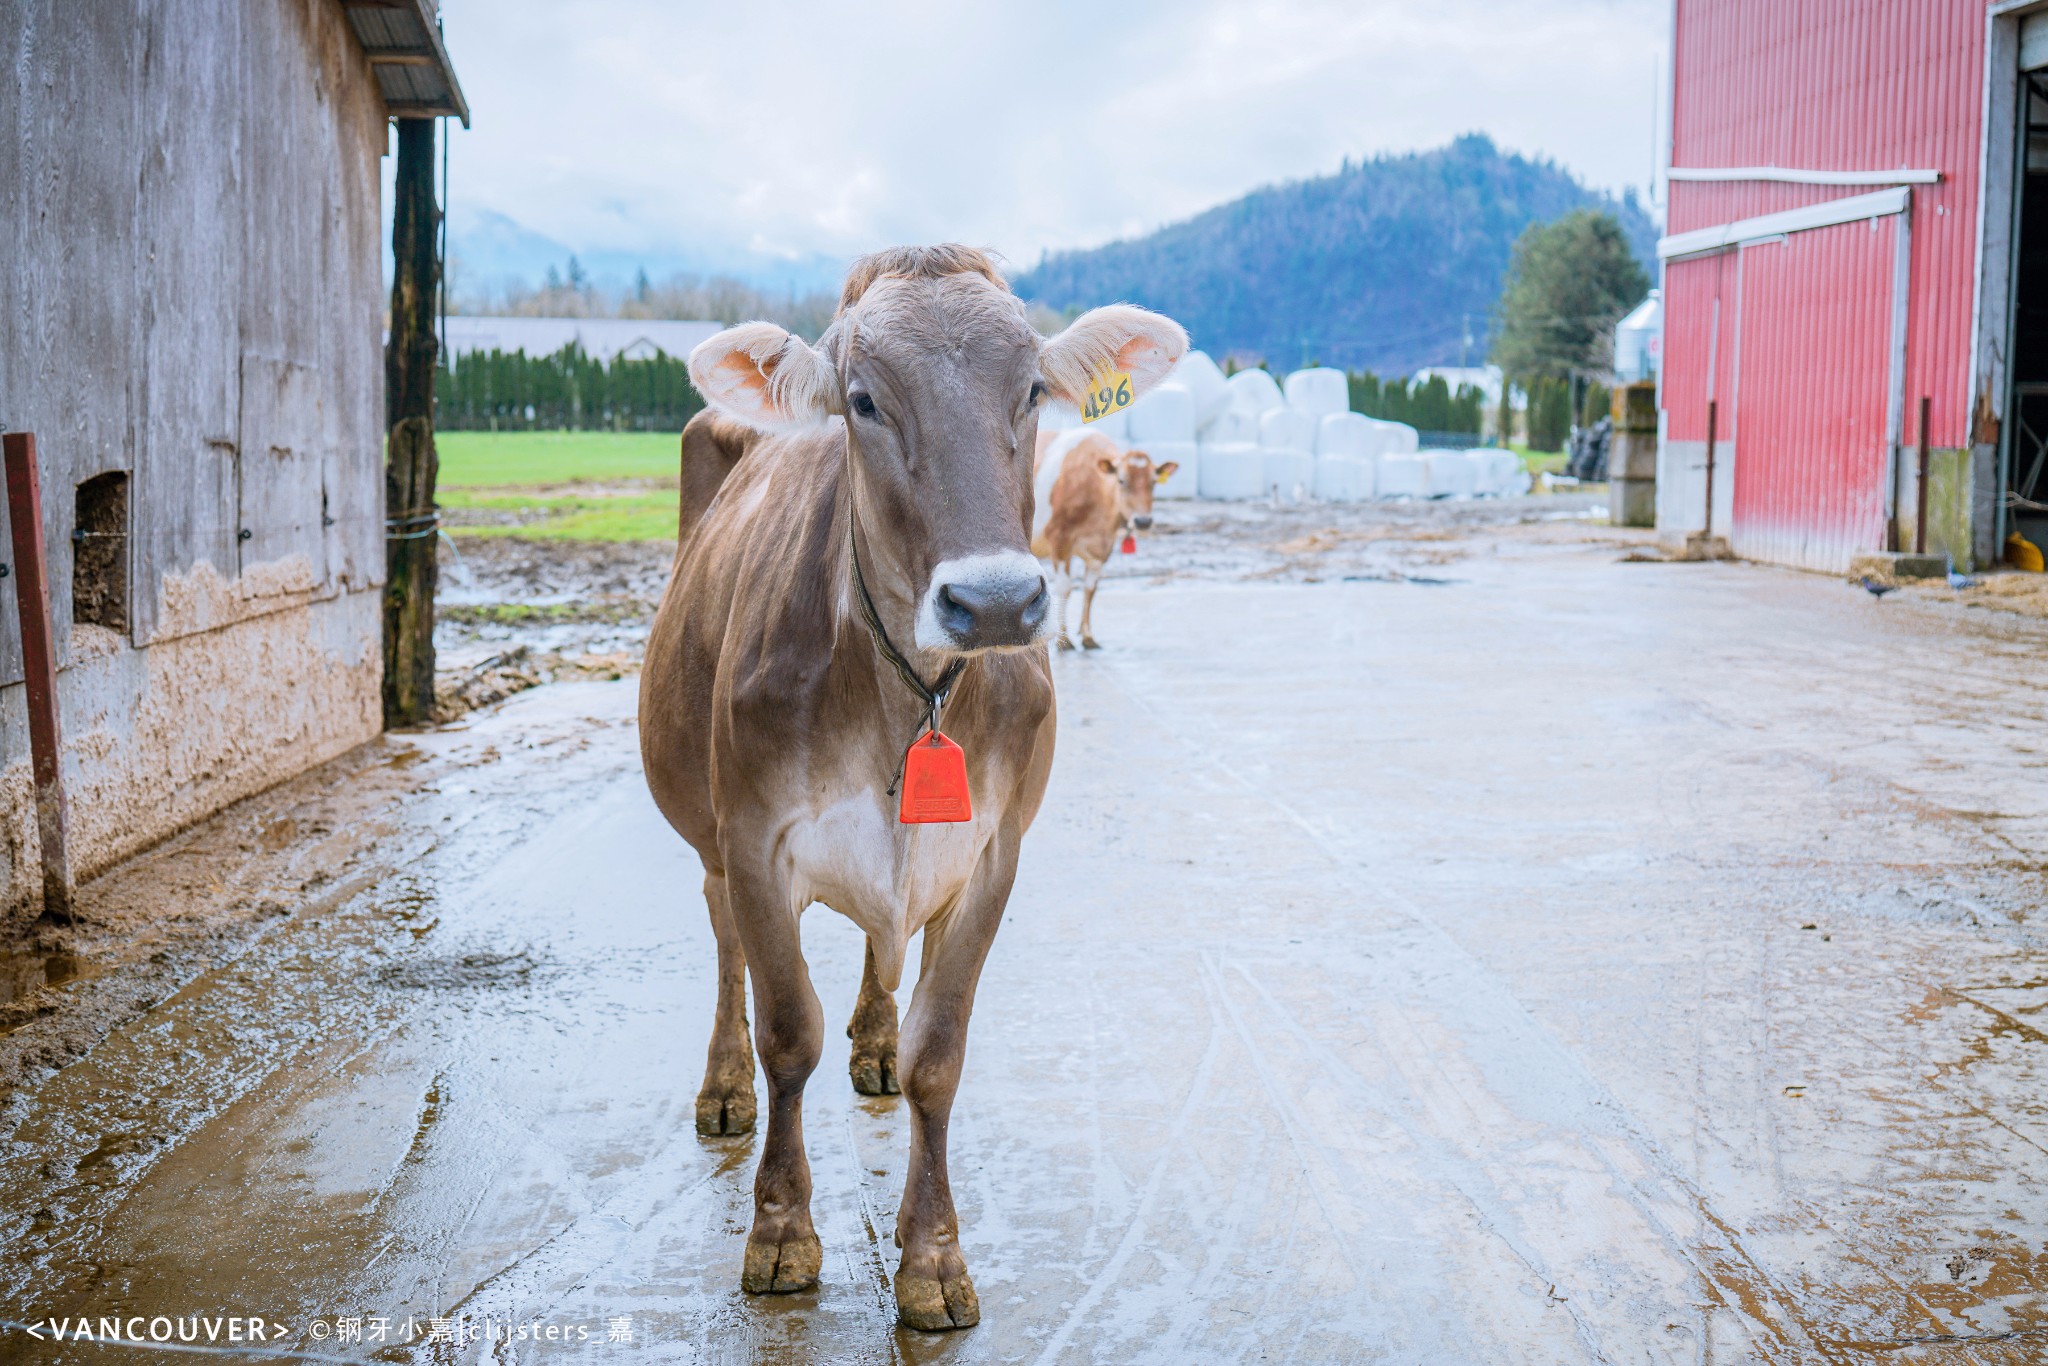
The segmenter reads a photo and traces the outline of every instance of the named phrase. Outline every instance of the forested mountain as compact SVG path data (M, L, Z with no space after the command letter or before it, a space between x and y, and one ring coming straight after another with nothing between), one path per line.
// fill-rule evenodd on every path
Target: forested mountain
M1553 162L1503 153L1484 135L1467 135L1435 151L1375 158L1325 177L1268 187L1139 239L1049 256L1013 281L1019 294L1059 310L1125 300L1159 309L1183 322L1200 348L1289 369L1308 360L1399 375L1427 365L1458 364L1466 327L1470 329L1469 363L1482 363L1512 244L1525 227L1591 204L1614 211L1636 253L1649 264L1657 230L1632 193L1619 200L1588 188Z

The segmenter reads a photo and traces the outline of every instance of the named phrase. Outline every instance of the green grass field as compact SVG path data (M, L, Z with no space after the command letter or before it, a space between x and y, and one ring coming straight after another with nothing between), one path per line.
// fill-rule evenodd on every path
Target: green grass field
M1562 473L1568 460L1568 454L1537 451L1525 445L1511 444L1508 448L1518 456L1532 475L1543 472Z
M633 479L677 479L679 464L679 433L543 432L456 432L436 433L441 488L533 488L585 482L606 482Z
M461 519L452 520L447 529L456 536L511 536L538 539L594 541L675 541L678 532L679 494L676 489L639 493L558 496L498 487L488 492L459 489L442 490L437 501L445 511L502 514L486 524L467 524Z
M551 540L673 542L678 532L678 434L579 432L449 432L436 435L440 459L439 504L454 514L449 530L457 536L509 536ZM1513 447L1532 472L1563 469L1566 456Z
M440 463L438 504L457 515L449 530L457 536L510 536L557 540L608 541L673 541L677 535L679 434L580 432L448 432L436 434ZM584 485L626 486L602 491L563 492ZM462 525L462 513L481 514L487 524Z

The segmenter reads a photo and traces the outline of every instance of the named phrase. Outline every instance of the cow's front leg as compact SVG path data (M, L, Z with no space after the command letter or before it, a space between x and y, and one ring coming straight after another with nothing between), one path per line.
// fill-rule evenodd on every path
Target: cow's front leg
M854 1012L846 1031L852 1042L850 1072L855 1091L865 1095L895 1095L899 1089L897 1077L898 1027L895 997L880 984L876 971L872 942L867 945L861 985Z
M695 1104L697 1133L706 1136L734 1135L752 1131L756 1120L755 1065L746 1012L746 959L732 918L724 877L707 871L704 890L716 941L718 966L717 1000L704 1080Z
M1087 565L1081 621L1081 645L1084 650L1099 649L1099 644L1092 634L1092 607L1103 569L1102 562Z
M733 917L743 944L756 1010L760 1059L768 1093L767 1129L755 1185L756 1215L746 1243L741 1284L748 1293L790 1292L809 1288L817 1282L823 1254L810 1215L811 1178L802 1138L802 1090L820 1058L823 1036L822 1011L801 952L797 910L770 878L744 875L728 866L728 888Z
M966 1033L979 973L1002 917L1014 876L1017 838L1006 832L993 840L974 879L952 911L925 927L922 970L905 1023L901 1047L901 1084L911 1112L911 1141L907 1182L896 1229L902 1252L894 1287L902 1324L929 1331L973 1326L979 1319L978 1299L959 1244L958 1222L948 1176L947 1131L964 1059Z

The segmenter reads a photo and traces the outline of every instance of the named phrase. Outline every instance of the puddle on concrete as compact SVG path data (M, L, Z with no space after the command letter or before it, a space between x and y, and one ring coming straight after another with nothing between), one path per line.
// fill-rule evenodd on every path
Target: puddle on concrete
M37 951L0 951L0 1007L25 998L44 986L58 986L84 975L87 960L68 953Z

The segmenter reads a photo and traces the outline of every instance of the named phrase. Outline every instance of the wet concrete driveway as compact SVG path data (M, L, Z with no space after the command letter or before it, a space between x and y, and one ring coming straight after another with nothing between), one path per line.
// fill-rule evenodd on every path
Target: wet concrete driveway
M835 1027L805 1110L826 1268L816 1293L750 1300L736 1289L756 1140L698 1140L691 1119L711 1013L713 954L693 858L654 813L637 772L633 682L549 686L418 743L437 776L381 836L386 871L337 886L7 1104L0 1290L9 1317L256 1314L304 1349L377 1360L1622 1362L2033 1361L2048 1353L2048 949L2036 924L2048 855L2048 638L2039 626L1933 605L1878 604L1827 579L1742 566L1617 564L1612 546L1542 546L1469 557L1426 583L1119 585L1097 604L1102 653L1059 660L1061 756L978 1002L952 1137L954 1182L984 1323L953 1337L898 1331L888 1281L907 1133L901 1102L854 1095ZM829 1021L851 1013L862 947L850 924L819 909L804 930ZM566 1334L568 1342L402 1343L407 1317ZM137 1353L0 1336L7 1360L104 1362Z

